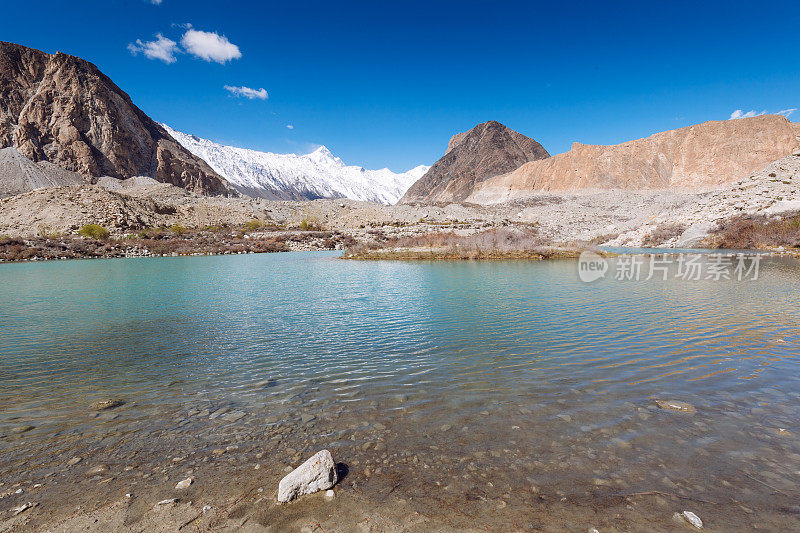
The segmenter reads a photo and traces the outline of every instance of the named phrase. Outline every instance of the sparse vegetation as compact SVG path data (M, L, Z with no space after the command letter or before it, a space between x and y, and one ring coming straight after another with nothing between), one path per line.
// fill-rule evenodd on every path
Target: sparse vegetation
M184 226L178 223L171 225L170 230L173 234L177 236L181 236L187 233L188 229Z
M260 229L264 226L263 222L257 219L254 219L249 221L243 225L243 232L251 232L256 231Z
M357 245L349 248L346 257L356 259L446 259L450 260L471 259L539 259L576 256L579 250L566 247L557 247L540 235L535 227L492 229L468 235L459 235L454 232L438 232L409 237L387 239L379 242Z
M299 225L299 229L303 231L324 231L323 226L314 218L303 218Z
M87 224L79 229L78 234L83 237L98 240L107 240L110 235L109 231L104 227L97 224Z
M87 235L99 234L94 230L89 230L79 237L70 236L21 238L17 237L0 236L0 262L34 260L111 257L148 256L220 255L233 254L279 252L295 249L341 249L355 244L354 238L339 232L288 232L254 237L241 234L238 227L216 226L211 228L181 230L176 232L174 228L149 228L136 232L126 234L125 238L111 239L83 238Z
M649 234L643 239L642 243L644 247L657 247L674 238L682 235L686 228L685 224L673 223L663 223L658 226Z
M704 246L712 248L737 249L769 249L781 246L787 248L800 248L800 212L790 215L779 217L769 217L761 215L747 215L730 218L719 225L704 241Z

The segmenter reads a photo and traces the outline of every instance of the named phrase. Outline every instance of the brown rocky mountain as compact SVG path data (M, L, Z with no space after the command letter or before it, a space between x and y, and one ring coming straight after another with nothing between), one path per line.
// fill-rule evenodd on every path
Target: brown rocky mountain
M200 159L181 146L158 124L132 103L131 99L94 65L84 60L60 52L53 55L12 43L0 42L0 148L13 147L33 162L49 162L67 170L94 177L106 175L122 179L142 175L204 194L229 194L232 190L225 180Z
M721 187L758 171L770 163L793 153L800 143L800 126L779 115L764 115L751 118L709 122L656 134L649 137L611 146L574 144L570 151L545 160L526 163L514 171L494 177L479 184L466 201L484 204L496 203L522 197L538 191L593 189L672 189L698 192Z
M451 138L447 152L416 182L408 190L399 203L433 203L461 201L468 197L479 183L492 177L512 171L527 162L548 158L549 154L539 143L495 121L490 121L478 125L466 132L459 133Z

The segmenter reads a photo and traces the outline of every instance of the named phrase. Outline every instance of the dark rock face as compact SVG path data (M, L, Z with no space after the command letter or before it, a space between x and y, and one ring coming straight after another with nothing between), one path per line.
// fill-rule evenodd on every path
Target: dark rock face
M232 190L226 181L201 160L182 147L158 124L132 103L131 98L89 62L61 53L53 55L11 43L0 42L0 148L14 147L24 156L35 162L47 161L67 170L94 177L106 175L123 179L139 175L147 176L196 192L206 194L229 194Z
M425 175L412 185L399 203L434 203L462 201L470 195L478 184L492 177L512 171L530 161L548 158L549 154L538 142L519 133L495 121L490 121L478 125L466 132L460 133L452 138L445 155L432 166Z

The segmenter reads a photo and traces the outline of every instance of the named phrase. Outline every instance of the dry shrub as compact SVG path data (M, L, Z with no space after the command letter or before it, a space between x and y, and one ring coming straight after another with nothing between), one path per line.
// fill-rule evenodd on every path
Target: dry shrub
M678 223L662 223L643 239L642 243L644 247L658 246L670 240L683 234L686 229L686 225Z
M731 218L720 223L704 242L704 245L713 248L736 249L749 249L772 248L780 246L795 248L800 248L800 214L797 213L779 218L772 218L761 215L745 215Z
M394 250L427 249L438 252L449 257L473 258L505 254L513 252L543 254L551 243L539 235L536 227L512 228L504 227L484 231L464 236L451 232L434 232L420 235L388 239L382 242L360 243L348 248L348 254L356 254L377 250Z

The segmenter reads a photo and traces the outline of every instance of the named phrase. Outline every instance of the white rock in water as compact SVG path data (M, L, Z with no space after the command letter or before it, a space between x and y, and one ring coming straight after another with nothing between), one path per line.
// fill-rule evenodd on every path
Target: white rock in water
M695 527L699 529L703 529L703 523L701 519L695 514L689 511L683 511L682 514L683 518L689 523Z
M193 483L193 479L191 477L183 480L177 483L175 487L176 490L182 490L187 488Z
M331 453L327 450L322 450L309 459L282 479L279 484L278 497L278 502L288 502L299 496L332 488L339 479Z

